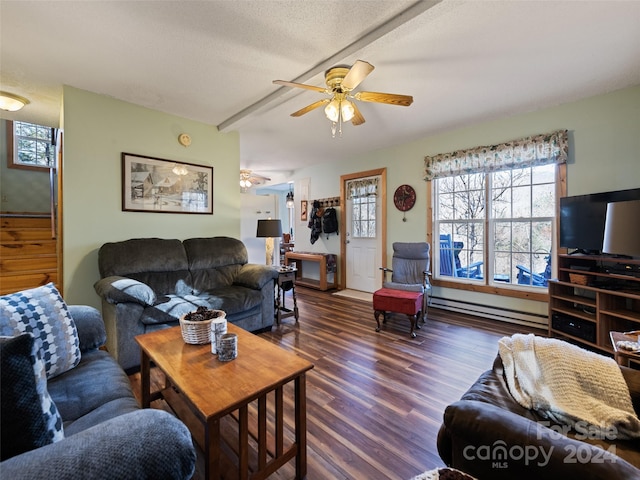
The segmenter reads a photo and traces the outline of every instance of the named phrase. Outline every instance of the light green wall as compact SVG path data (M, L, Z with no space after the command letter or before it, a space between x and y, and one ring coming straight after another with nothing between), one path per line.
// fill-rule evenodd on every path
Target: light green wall
M7 168L7 137L6 132L7 120L2 119L0 123L0 207L0 211L7 212L25 212L50 213L50 183L49 170L37 171L12 168Z
M414 142L352 158L348 161L323 164L295 171L295 179L310 178L309 198L321 198L339 194L339 176L349 173L387 167L388 214L387 241L388 263L392 252L391 244L396 241L423 241L426 237L427 208L430 202L426 197L426 184L423 180L423 160L425 156L483 145L491 145L535 134L564 129L569 130L570 154L568 169L568 195L574 195L640 187L640 85L608 94L534 112L468 126L421 139ZM495 304L532 313L546 314L547 307L545 303L450 289L435 289L435 295L490 305ZM402 214L393 207L392 194L396 187L406 182L416 188L417 196L416 206L407 213L407 221L402 223ZM304 249L326 248L328 252L339 253L339 241L335 239L318 247L305 244Z
M222 134L213 126L148 109L107 97L65 86L61 124L64 131L63 154L63 187L64 277L63 281L65 300L73 305L79 303L100 306L99 299L92 286L99 278L97 259L97 252L102 243L139 237L184 238L223 235L240 238L240 195L238 185L239 157L239 139L236 133ZM214 167L214 215L123 212L121 203L122 193L121 152L130 153ZM179 133L188 133L192 138L192 145L186 149L177 142Z

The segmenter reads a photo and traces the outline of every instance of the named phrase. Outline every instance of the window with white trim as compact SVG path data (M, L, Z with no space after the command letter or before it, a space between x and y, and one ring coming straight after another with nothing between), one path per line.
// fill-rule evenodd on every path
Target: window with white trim
M434 279L475 285L533 287L545 289L551 274L551 253L554 248L554 231L558 186L558 165L566 162L567 144L566 131L519 140L492 147L486 147L425 158L426 180L430 181L433 199Z
M9 167L16 168L49 168L55 166L55 128L19 121L9 122L8 129L10 136L7 141L13 148L12 154L8 157Z
M539 287L546 287L550 271L550 254L552 250L556 200L555 195L555 164L502 171L488 174L471 174L434 180L434 191L436 210L434 230L440 241L440 267L435 277L450 277L488 285L511 283Z

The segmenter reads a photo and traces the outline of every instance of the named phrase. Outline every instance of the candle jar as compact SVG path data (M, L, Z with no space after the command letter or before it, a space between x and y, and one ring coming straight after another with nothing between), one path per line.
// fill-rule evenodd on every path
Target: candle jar
M229 361L235 359L237 356L237 335L232 333L225 333L221 338L219 347L218 352L218 359L221 361Z

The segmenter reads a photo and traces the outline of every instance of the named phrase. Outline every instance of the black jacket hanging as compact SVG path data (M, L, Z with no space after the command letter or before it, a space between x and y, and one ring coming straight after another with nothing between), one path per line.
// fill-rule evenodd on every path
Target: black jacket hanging
M317 240L322 232L322 214L324 209L320 209L320 202L316 200L313 203L313 205L308 224L308 226L311 230L310 241L311 244L314 244Z

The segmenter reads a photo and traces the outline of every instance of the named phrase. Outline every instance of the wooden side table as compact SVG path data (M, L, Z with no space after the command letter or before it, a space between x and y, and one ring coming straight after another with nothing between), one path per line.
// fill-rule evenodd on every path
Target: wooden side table
M296 323L298 323L299 315L295 290L296 276L297 268L287 267L279 270L279 274L276 283L275 308L276 323L280 324L280 320L294 315ZM285 303L285 295L287 290L292 290L293 304L293 309L286 308Z
M614 358L619 365L624 366L629 366L631 360L640 361L640 352L635 352L623 349L617 347L616 343L619 341L625 341L638 342L639 340L640 331L628 332L622 332L610 331L610 337L614 353Z

